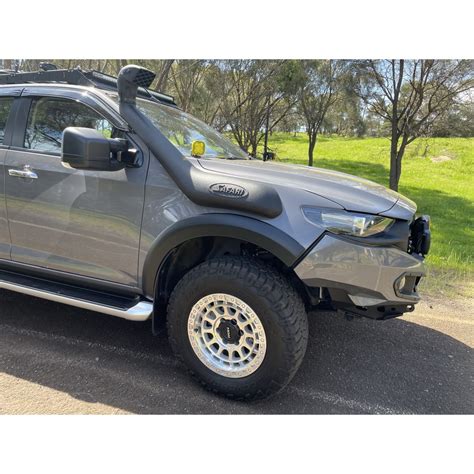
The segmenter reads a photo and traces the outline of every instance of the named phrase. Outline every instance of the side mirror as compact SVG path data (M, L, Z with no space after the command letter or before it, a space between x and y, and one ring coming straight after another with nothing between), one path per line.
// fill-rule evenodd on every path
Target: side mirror
M107 171L116 171L125 168L127 165L132 166L136 166L137 151L133 149L129 150L127 140L117 139L109 139L105 137L98 131L94 129L77 127L68 127L63 131L62 148L62 161L75 169L83 169Z

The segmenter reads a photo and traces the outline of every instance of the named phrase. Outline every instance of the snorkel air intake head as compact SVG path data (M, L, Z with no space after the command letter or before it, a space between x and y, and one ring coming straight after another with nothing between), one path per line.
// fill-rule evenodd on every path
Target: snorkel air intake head
M118 93L120 102L135 105L138 87L149 88L156 76L155 73L145 68L135 65L129 65L122 68L119 73L117 80Z

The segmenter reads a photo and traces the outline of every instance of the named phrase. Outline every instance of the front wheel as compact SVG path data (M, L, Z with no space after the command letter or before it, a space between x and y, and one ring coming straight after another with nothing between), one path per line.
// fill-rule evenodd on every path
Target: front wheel
M177 355L187 366L191 372L206 388L236 399L254 399L267 397L279 391L292 379L301 363L306 349L308 334L307 318L302 299L286 277L273 268L258 261L236 257L222 257L202 263L186 274L173 290L168 307L168 331L172 347Z

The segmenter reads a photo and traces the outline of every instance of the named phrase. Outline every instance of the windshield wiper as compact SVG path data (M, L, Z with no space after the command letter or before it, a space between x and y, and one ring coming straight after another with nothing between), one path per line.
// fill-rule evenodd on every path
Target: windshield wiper
M216 159L235 160L245 160L244 158L236 157L238 156L228 155L203 155L198 157L199 159L203 158L204 159Z
M36 127L35 126L35 131L45 138L59 145L60 147L62 144L62 142L54 137Z

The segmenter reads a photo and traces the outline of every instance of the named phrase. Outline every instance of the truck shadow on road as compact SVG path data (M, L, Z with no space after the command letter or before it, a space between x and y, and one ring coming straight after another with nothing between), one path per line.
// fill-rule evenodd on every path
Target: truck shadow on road
M88 413L91 405L99 403L133 413L439 413L469 413L473 411L474 401L470 384L473 376L472 351L468 346L445 334L401 319L383 322L362 319L349 322L335 313L311 313L310 318L310 339L307 355L299 372L286 390L272 399L249 404L233 402L206 392L190 379L185 370L173 357L164 330L156 337L151 336L151 323L134 323L2 290L0 317L0 372L64 393L84 402L81 412ZM44 409L48 412L62 412L50 406ZM34 410L24 406L24 412L37 412L37 404ZM1 390L16 391L14 387L4 386Z

